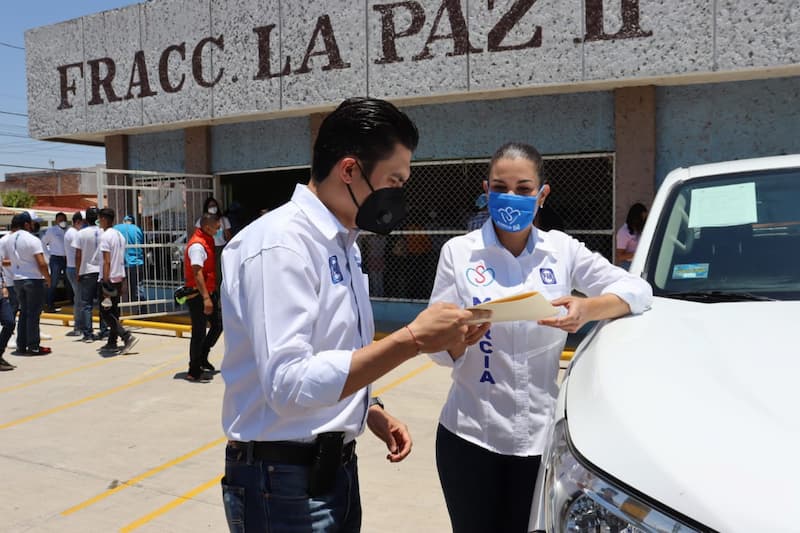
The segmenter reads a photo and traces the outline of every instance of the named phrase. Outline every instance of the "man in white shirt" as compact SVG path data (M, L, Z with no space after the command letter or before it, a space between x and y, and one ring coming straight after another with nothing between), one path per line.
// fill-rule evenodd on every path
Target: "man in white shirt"
M14 286L14 276L11 267L11 256L13 247L9 245L13 235L20 229L20 219L14 218L11 223L9 232L0 239L0 260L3 264L0 268L0 275L2 279L2 294L0 298L0 324L2 328L0 332L0 371L6 371L13 370L16 366L5 360L2 356L14 332L17 308L17 301Z
M73 329L65 334L68 336L83 336L81 320L82 320L82 301L80 295L80 289L77 278L76 259L76 251L74 243L78 236L78 232L83 226L83 215L79 212L75 212L72 217L72 226L67 229L64 236L64 245L66 256L66 275L72 289L73 295Z
M45 260L41 240L30 233L32 222L30 215L24 212L14 216L20 228L10 241L11 251L11 267L14 277L15 292L19 303L19 320L16 343L18 348L14 353L20 355L45 355L51 353L52 349L40 345L40 334L39 321L45 298L45 290L50 284L50 274Z
M81 324L84 342L91 342L100 339L93 334L92 311L98 292L98 283L101 255L99 251L99 243L102 231L96 224L98 213L98 209L93 207L86 210L86 226L80 230L72 245L76 250L76 265L78 269L78 283L81 297L82 309Z
M311 183L297 186L291 201L252 222L227 244L222 257L224 282L221 293L226 346L221 372L226 384L222 411L223 427L228 438L223 495L229 527L235 532L245 523L248 531L359 531L361 518L354 439L368 426L387 446L392 463L406 458L412 446L407 427L386 412L378 400L370 400L370 383L423 351L437 351L454 342L463 342L472 313L450 304L433 304L405 327L373 343L374 326L367 282L356 241L358 228L386 234L402 222L407 212L402 187L410 175L410 159L419 137L415 126L406 115L386 101L362 98L345 101L322 122L314 148ZM269 487L269 498L264 498L264 487Z
M128 331L123 328L120 321L119 303L125 279L124 259L126 240L122 234L114 228L115 210L108 208L99 210L99 217L100 227L103 231L99 244L99 250L102 255L102 261L99 275L100 283L100 313L102 318L110 327L107 344L101 348L101 354L110 355L120 353L126 354L130 352L137 339ZM121 350L117 345L117 338L122 338L124 345Z
M67 225L67 218L64 212L58 212L55 217L55 224L49 227L42 238L42 243L49 255L49 265L51 280L52 282L48 292L46 310L50 312L55 312L56 310L54 305L55 291L59 281L66 278L66 255L64 238Z

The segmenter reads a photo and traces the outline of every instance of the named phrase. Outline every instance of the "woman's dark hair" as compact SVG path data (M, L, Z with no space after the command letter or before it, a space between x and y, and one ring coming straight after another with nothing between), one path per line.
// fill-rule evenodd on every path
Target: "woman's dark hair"
M519 142L508 142L497 149L491 159L489 166L490 171L498 160L505 158L515 159L519 158L523 158L532 162L538 177L540 181L540 185L545 183L543 172L543 159L539 152L531 145Z
M204 201L203 206L203 213L208 213L209 204L213 202L217 207L218 211L217 215L221 214L221 208L220 203L212 196L210 196Z
M313 148L312 179L319 183L327 177L336 163L344 157L351 156L358 158L366 176L370 175L377 162L390 156L398 142L411 151L416 149L419 136L417 128L408 116L386 100L359 97L345 100L329 115L322 122Z
M641 234L643 229L644 223L643 214L647 212L647 208L641 203L634 203L629 209L626 219L626 224L629 231L633 234Z

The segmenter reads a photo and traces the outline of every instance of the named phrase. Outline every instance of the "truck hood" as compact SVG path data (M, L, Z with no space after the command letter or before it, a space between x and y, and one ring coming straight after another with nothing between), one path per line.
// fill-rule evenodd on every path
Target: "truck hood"
M718 531L797 531L800 523L792 510L800 496L800 355L797 330L800 302L764 302L702 303L656 298L650 312L608 322L579 350L571 368L566 393L567 426L575 448L590 463L625 484L676 511Z

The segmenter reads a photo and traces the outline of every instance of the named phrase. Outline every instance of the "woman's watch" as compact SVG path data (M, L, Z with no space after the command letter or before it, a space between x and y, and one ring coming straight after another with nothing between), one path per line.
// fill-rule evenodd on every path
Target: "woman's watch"
M370 397L369 405L370 409L371 407L376 405L380 407L381 409L385 409L384 405L382 401L379 396L374 396Z

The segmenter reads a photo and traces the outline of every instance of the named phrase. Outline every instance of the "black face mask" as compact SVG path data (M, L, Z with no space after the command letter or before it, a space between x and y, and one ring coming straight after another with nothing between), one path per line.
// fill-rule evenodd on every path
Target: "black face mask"
M362 174L371 191L360 207L348 183L348 189L353 200L358 209L356 220L356 224L360 229L383 235L387 235L402 224L408 215L407 205L403 188L391 187L383 188L376 190L372 187L368 179L359 165Z

